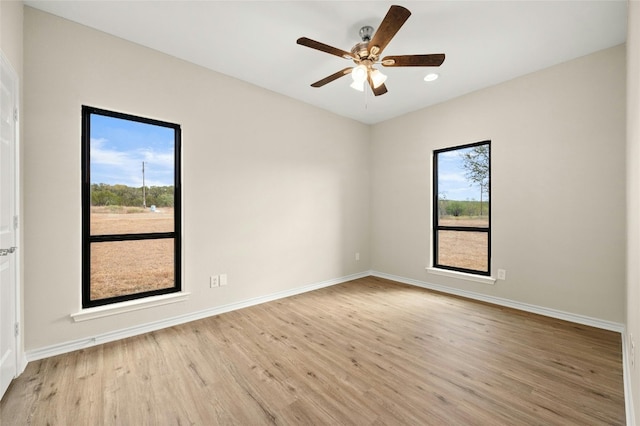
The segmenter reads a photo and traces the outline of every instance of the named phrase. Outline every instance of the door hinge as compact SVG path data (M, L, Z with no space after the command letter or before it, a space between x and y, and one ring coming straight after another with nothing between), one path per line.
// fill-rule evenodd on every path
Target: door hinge
M14 121L16 121L17 123L18 119L18 108L14 108Z
M15 337L18 337L20 334L20 325L17 321L15 324L15 328L14 333L15 331Z
M16 214L13 219L13 223L14 229L18 229L19 223L19 218Z

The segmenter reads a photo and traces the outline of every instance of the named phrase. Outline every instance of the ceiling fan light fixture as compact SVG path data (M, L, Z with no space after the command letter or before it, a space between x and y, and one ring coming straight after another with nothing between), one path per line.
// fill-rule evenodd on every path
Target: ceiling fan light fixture
M296 43L300 45L343 58L349 59L356 65L339 71L311 84L311 87L318 88L350 73L353 80L351 87L359 91L365 91L365 86L370 86L374 95L379 96L388 92L384 83L388 77L373 67L378 64L387 67L438 67L444 62L445 54L428 54L389 56L381 58L384 49L407 20L411 14L409 10L402 6L392 4L376 31L370 26L362 27L359 34L362 41L353 46L350 52L304 37L297 38ZM431 77L427 77L429 82Z
M435 73L429 73L424 77L424 81L429 82L435 81L439 76L439 74Z
M359 65L355 67L354 67L351 73L354 83L364 83L364 82L367 78L368 70L366 69L368 68L363 65Z
M364 92L364 81L355 81L355 80L351 83L350 87L361 92Z
M387 76L382 73L378 70L376 69L372 69L370 76L373 83L374 88L378 88L379 87L386 81L387 77Z

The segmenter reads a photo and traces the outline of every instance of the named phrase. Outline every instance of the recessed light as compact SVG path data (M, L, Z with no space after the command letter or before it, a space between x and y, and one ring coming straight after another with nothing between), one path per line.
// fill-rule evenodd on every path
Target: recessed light
M429 73L431 74L427 74L424 78L424 81L429 82L436 80L439 76L437 73Z

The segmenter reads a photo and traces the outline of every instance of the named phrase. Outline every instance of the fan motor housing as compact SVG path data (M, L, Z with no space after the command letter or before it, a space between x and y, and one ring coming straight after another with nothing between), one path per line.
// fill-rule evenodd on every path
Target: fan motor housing
M357 43L351 50L352 55L353 54L360 59L364 59L368 57L369 53L368 47L370 42L366 41L362 41L364 42Z

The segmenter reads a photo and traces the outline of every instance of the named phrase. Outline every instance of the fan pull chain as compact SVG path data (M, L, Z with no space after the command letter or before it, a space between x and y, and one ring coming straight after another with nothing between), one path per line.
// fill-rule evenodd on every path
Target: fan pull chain
M365 86L364 95L364 108L366 112L368 110L369 98L369 94L370 88L367 84L367 86Z

